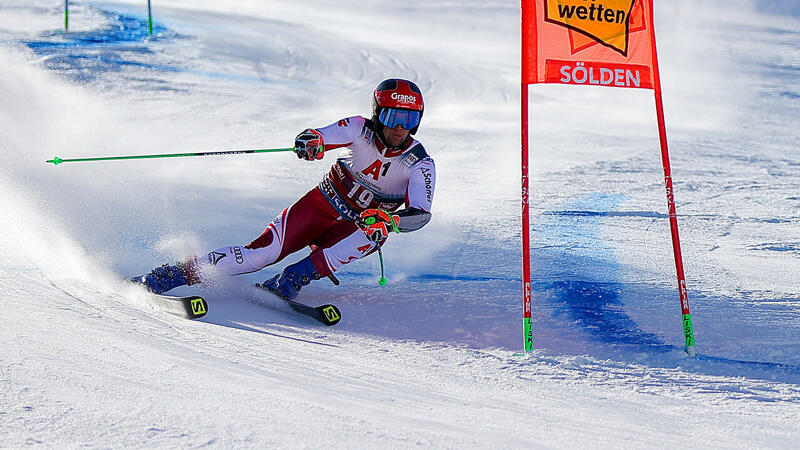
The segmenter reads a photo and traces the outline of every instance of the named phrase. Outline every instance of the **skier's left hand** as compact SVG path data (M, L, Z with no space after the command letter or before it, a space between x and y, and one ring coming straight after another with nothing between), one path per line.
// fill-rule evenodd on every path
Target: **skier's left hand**
M379 242L384 240L388 237L390 230L399 233L398 225L399 221L399 216L390 214L380 209L367 209L361 213L359 218L356 223L360 229L364 232L368 239L374 242Z

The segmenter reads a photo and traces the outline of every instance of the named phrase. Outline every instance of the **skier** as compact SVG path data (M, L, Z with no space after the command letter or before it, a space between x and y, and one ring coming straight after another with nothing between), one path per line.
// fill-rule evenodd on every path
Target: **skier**
M429 222L435 183L435 164L420 142L412 137L417 131L424 111L423 95L415 83L401 79L387 79L379 84L372 94L372 115L370 119L359 116L349 117L321 128L304 130L296 136L294 150L298 158L313 161L323 158L325 152L336 148L345 147L321 183L276 217L256 239L244 246L227 246L211 251L203 258L193 257L173 265L166 264L132 280L159 294L179 286L199 283L204 269L212 266L220 272L230 276L254 272L280 261L287 256L308 246L313 250L304 259L288 266L279 274L261 284L285 300L293 300L304 285L331 274L346 264L372 253L386 241L390 231L409 232L418 230Z

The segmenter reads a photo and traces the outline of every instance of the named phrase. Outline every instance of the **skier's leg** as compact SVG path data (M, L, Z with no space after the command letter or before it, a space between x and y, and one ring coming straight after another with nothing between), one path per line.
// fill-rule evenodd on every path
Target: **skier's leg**
M132 281L142 284L155 293L162 293L182 285L190 285L201 281L201 274L207 267L212 267L221 273L232 276L257 271L310 244L333 225L337 224L338 216L316 187L275 218L260 236L246 246L227 246L211 251L201 258L193 257L173 265L165 265L155 269L148 274L133 278Z
M208 253L207 258L200 263L214 266L217 271L230 276L253 272L275 263L312 243L329 228L337 223L338 215L316 187L275 218L260 236L245 246L230 246L220 248Z
M349 262L366 256L377 248L377 244L369 240L363 232L357 228L353 222L343 222L333 227L320 238L319 245L335 242L331 247L318 249L302 260L285 268L282 273L266 281L264 286L282 298L289 300L296 298L301 288L312 281L325 277Z
M321 273L325 276L330 273L334 272L346 264L364 257L372 253L377 250L378 243L374 242L367 238L363 231L360 230L353 224L351 232L331 245L327 246L323 244L322 249L318 254L314 255L315 263L323 268Z
M272 221L258 238L246 246L227 246L216 249L208 253L201 263L207 266L213 266L217 272L230 276L253 272L278 261L288 254L298 250L303 247L301 238L307 231L304 226L307 222L300 220L292 212L297 205L293 205L285 210ZM287 229L293 227L295 232L289 232L288 235L296 238L287 240Z

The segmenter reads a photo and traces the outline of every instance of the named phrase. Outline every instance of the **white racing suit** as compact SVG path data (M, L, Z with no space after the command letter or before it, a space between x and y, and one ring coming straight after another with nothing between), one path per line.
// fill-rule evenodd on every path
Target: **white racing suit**
M312 248L311 259L315 269L321 276L327 276L349 262L363 257L376 250L378 243L369 240L353 221L367 208L378 208L399 216L399 231L404 232L415 231L429 222L435 184L435 164L421 144L410 136L401 149L387 149L377 135L373 123L361 116L353 116L316 130L322 134L325 151L344 147L331 169L318 186L280 214L271 222L260 236L247 245L222 247L208 253L205 259L201 258L197 263L214 265L217 270L228 275L236 275L260 270L307 246Z

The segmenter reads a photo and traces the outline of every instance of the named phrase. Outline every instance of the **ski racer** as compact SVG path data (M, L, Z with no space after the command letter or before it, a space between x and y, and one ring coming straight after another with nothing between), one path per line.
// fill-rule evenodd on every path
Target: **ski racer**
M349 117L324 127L302 131L296 136L294 151L299 158L311 161L322 159L326 151L344 147L324 179L295 203L284 210L266 228L263 233L247 245L226 246L214 250L201 257L192 257L172 265L166 264L132 280L143 285L152 292L160 294L179 286L201 282L203 270L211 268L230 276L254 272L271 265L306 247L312 250L305 258L284 268L281 273L266 281L261 285L287 301L296 298L301 288L312 281L328 276L346 264L370 254L383 244L391 231L410 232L420 229L430 221L435 182L435 164L420 142L412 137L418 130L424 110L422 93L415 83L402 79L386 79L378 85L372 94L372 115L370 119L359 116Z

